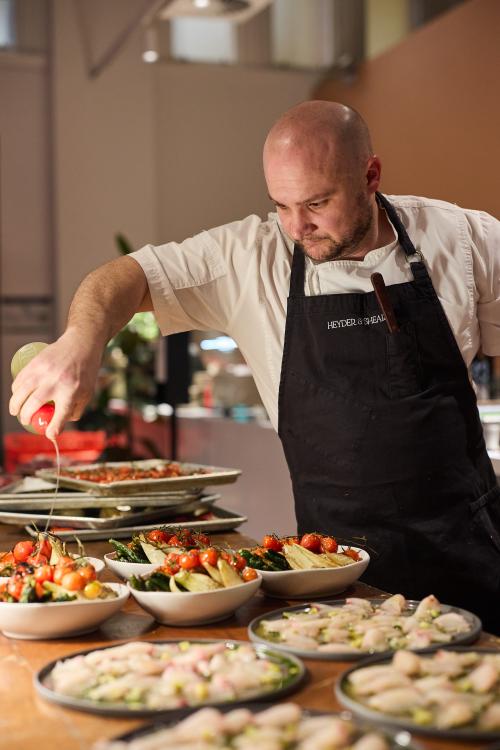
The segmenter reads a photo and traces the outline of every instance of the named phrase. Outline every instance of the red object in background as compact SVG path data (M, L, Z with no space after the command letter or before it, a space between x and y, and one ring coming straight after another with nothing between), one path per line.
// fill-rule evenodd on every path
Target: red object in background
M53 444L43 435L31 434L23 432L17 433L7 433L4 438L4 457L5 463L4 468L5 472L11 472L22 465L31 463L38 456L42 455L46 458L51 458L55 464L55 452ZM66 459L65 463L83 463L96 461L107 445L106 435L105 431L85 432L75 430L62 432L58 437L57 441L60 453Z
M46 429L52 419L55 411L55 407L53 403L47 403L38 409L31 417L30 424L36 433L40 435L45 435Z

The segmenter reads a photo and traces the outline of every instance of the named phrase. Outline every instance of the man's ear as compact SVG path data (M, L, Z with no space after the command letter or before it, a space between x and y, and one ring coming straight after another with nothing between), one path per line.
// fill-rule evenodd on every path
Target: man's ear
M366 186L369 193L374 193L378 190L381 178L381 160L375 155L369 158L366 169Z

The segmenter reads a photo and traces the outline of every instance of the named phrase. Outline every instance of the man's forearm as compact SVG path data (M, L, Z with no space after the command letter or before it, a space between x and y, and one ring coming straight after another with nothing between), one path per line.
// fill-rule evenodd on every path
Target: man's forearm
M68 316L67 330L76 330L84 337L91 336L95 345L104 346L130 319L139 310L151 310L152 306L146 278L139 264L132 258L124 257L109 262L90 273L80 285L72 301Z

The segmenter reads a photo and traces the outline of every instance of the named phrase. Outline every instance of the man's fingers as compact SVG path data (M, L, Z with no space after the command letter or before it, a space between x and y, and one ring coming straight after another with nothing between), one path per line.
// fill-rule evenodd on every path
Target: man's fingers
M70 401L58 400L55 404L55 409L54 414L45 432L46 437L52 440L58 436L66 422L72 417L74 409Z
M47 399L42 399L35 393L31 393L28 397L24 403L23 403L18 411L17 415L22 425L29 425L33 415L43 404L47 402Z

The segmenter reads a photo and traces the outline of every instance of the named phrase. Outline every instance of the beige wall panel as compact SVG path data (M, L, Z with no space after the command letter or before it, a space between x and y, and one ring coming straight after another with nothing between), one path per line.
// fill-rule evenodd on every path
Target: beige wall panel
M383 190L389 193L416 194L443 199L473 208L480 208L500 217L500 196L498 176L500 161L500 102L499 89L500 61L500 2L496 0L469 0L411 35L399 45L362 66L356 81L351 86L335 80L326 81L315 91L318 98L342 101L358 109L370 124L376 151L383 161Z

